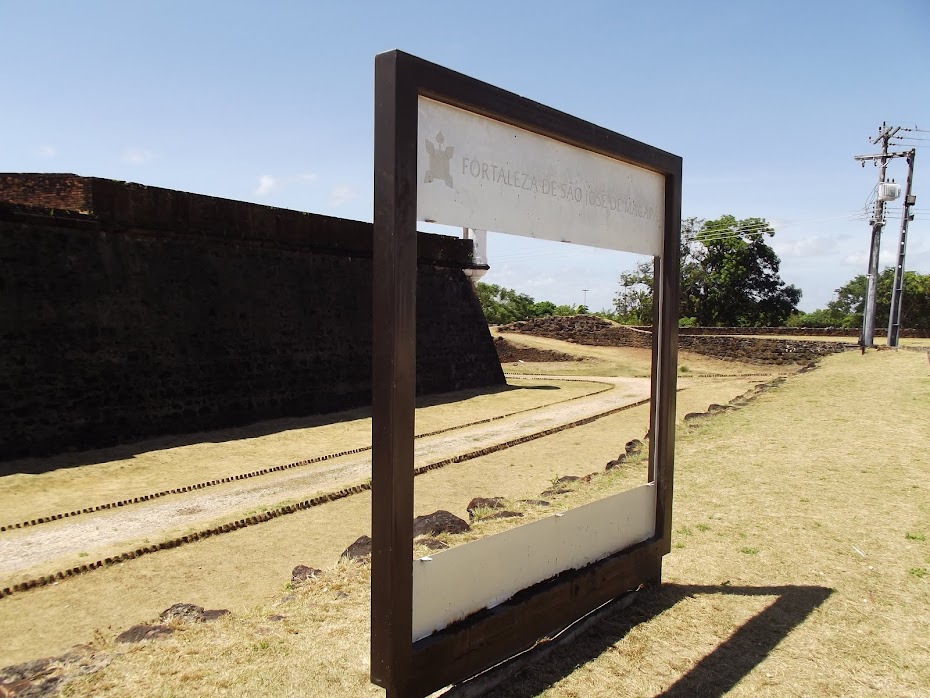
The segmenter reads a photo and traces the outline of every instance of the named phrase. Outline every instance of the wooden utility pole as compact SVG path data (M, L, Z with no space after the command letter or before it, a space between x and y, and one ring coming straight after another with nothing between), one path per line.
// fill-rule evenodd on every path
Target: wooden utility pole
M913 216L910 209L916 202L916 197L911 194L916 153L916 149L911 149L907 155L909 168L905 191L898 254L898 259L896 267L890 307L887 343L889 347L895 347L899 345L900 331L900 318L903 290L906 246L908 223Z
M879 194L876 199L874 216L871 222L872 227L868 274L868 284L861 340L863 346L873 346L874 338L878 271L881 235L884 224L884 202ZM880 157L879 181L878 190L885 182L889 140L901 127L891 127L883 123L878 135L873 139L869 139L872 144L882 143L882 153Z

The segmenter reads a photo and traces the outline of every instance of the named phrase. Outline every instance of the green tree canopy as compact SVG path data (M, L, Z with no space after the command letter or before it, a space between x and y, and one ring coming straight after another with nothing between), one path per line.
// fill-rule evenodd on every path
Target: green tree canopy
M686 323L707 326L775 326L783 324L795 311L802 293L799 289L782 281L779 275L780 260L774 250L766 244L765 238L774 235L774 229L762 218L752 218L738 220L729 214L708 222L693 218L682 220L680 314ZM634 271L622 274L620 280L621 288L614 301L617 314L625 321L640 324L651 322L653 273L652 264L647 262L638 265Z
M589 312L585 306L557 305L549 301L541 301L537 302L530 296L498 285L479 282L477 286L478 296L487 321L491 323L503 324L538 317L565 315L571 315Z
M774 250L766 244L765 237L772 237L775 231L764 219L752 218L737 221L733 216L727 215L716 220L704 222L696 236L697 242L703 245L705 251L701 259L703 287L699 296L700 304L695 315L702 326L781 326L795 310L802 294L799 289L782 281L779 275L780 260Z
M930 329L930 274L923 275L912 271L905 271L903 281L903 291L899 323L902 328ZM828 304L826 311L837 320L836 324L848 327L861 327L868 284L867 275L858 275L837 290L835 299ZM876 328L887 327L894 279L894 268L885 268L879 275L876 291Z
M478 282L477 287L478 296L487 321L491 323L507 323L535 316L534 311L535 300L526 294L521 294L513 290L493 284L489 284Z

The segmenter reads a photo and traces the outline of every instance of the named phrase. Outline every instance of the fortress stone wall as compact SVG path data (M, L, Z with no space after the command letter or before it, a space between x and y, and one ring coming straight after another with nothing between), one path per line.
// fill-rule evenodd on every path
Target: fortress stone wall
M71 175L0 174L0 395L5 419L0 423L0 460L106 446L166 434L182 434L370 404L372 312L372 228L370 224L133 184ZM479 302L463 269L472 268L472 241L421 233L418 240L417 389L422 394L501 385L505 381ZM0 475L13 468L0 463Z

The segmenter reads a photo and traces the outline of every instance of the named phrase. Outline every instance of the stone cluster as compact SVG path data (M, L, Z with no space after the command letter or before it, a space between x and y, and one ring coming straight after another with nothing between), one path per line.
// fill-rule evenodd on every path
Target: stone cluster
M679 348L724 360L767 365L804 365L822 356L855 348L848 343L735 336L731 333L712 334L686 334L684 329L679 337ZM499 327L501 331L536 335L585 345L604 346L618 346L648 349L652 346L652 329L619 325L600 317L588 315L539 318L513 323ZM755 333L758 328L740 328L743 333ZM700 328L710 331L718 328Z

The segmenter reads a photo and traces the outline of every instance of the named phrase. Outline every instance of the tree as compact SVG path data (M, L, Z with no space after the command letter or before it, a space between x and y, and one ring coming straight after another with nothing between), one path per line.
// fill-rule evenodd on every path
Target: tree
M775 326L783 324L795 311L802 291L784 283L779 276L780 261L774 250L765 243L764 237L773 235L774 231L764 219L752 218L742 220L726 215L716 220L708 221L692 218L682 220L680 298L679 312L685 323L709 326ZM620 280L621 288L614 300L616 311L625 321L643 325L651 322L653 274L652 263L640 263L633 271L622 274Z
M556 305L550 301L542 301L534 303L532 310L533 317L544 317L558 314Z
M614 301L615 310L619 320L624 323L637 325L652 324L652 302L654 273L652 262L639 262L633 271L622 273L620 279L621 290L616 294Z
M699 324L706 326L781 326L796 310L802 293L799 289L782 281L779 275L780 260L774 250L766 244L764 238L773 236L775 231L764 219L750 218L738 221L730 214L719 219L705 222L695 237L706 249L701 261L704 272L700 306L696 314Z
M911 271L905 271L903 281L903 292L899 322L902 328L930 329L930 274L924 275ZM868 284L867 275L858 275L837 290L835 299L828 304L827 311L839 320L837 324L846 327L861 327ZM879 275L876 291L876 327L887 327L894 279L894 268L885 268Z
M478 282L477 287L478 296L487 321L491 323L499 323L503 324L534 317L534 309L535 302L532 297L494 284L489 284Z
M808 313L799 313L791 316L786 323L786 327L811 328L821 328L855 326L846 324L846 316L830 309L819 309Z
M585 306L557 305L549 301L536 302L531 296L498 285L479 282L477 286L478 296L487 321L491 323L504 324L520 320L524 320L536 317L571 315L589 312Z

